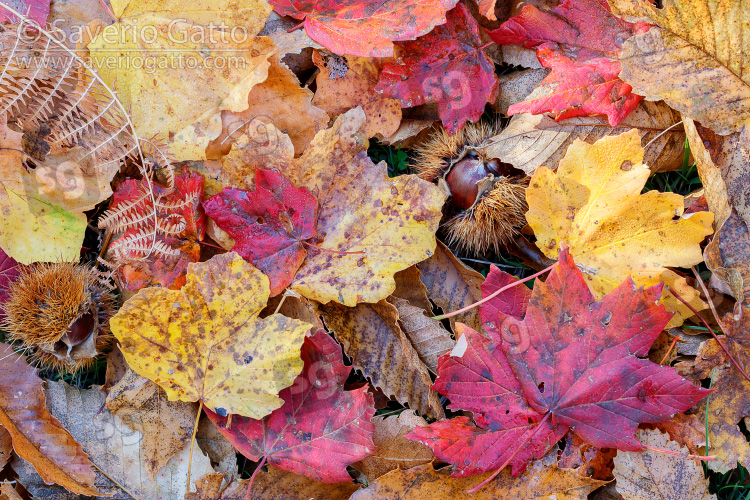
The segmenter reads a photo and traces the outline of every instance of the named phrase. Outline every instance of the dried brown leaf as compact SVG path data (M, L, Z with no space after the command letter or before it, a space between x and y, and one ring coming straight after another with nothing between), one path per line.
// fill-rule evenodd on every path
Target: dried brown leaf
M411 305L407 300L392 297L390 301L398 310L400 324L404 333L418 353L421 359L432 373L436 373L438 359L443 355L451 351L455 345L455 341L451 338L451 334L444 328L440 322L425 315L425 310Z

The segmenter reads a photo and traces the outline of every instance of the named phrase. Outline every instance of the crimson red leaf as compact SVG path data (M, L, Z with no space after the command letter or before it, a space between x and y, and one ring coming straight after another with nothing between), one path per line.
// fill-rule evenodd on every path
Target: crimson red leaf
M268 463L278 468L328 483L351 481L345 467L372 454L375 449L373 441L374 427L370 420L375 414L373 398L367 386L351 391L344 391L343 386L352 368L343 365L341 346L323 330L319 329L315 334L305 339L301 352L304 368L291 387L281 391L279 395L286 403L261 421L233 415L230 429L226 427L227 419L209 410L205 411L222 434L245 456L256 461L265 456Z
M667 422L675 414L685 411L710 392L686 381L672 369L643 359L671 316L658 302L662 286L636 289L630 277L600 302L595 302L580 272L566 249L545 283L536 283L526 308L522 305L524 292L513 291L489 302L493 306L483 308L483 322L491 339L463 325L463 335L453 353L440 358L435 389L450 399L452 408L474 411L475 426L465 417L437 422L415 430L407 436L432 447L437 458L454 464L454 477L496 470L509 460L514 476L520 475L531 458L541 458L569 430L593 446L633 451L643 448L633 435L639 423ZM504 273L494 268L488 278L490 289L509 280Z
M297 19L305 19L304 24L305 30L311 38L336 54L369 57L393 57L393 41L412 40L429 32L435 26L445 23L446 12L454 7L458 0L269 0L277 13Z
M307 254L302 241L314 236L316 232L318 202L306 188L297 188L277 170L267 170L256 169L255 190L250 191L229 187L204 202L205 213L235 240L234 250L269 277L272 296L279 294L290 284Z
M42 27L46 27L46 22L50 12L50 0L18 0L7 3L18 12L25 15ZM7 22L17 22L18 18L0 6L0 23Z
M462 3L447 14L447 23L413 42L401 43L404 55L397 60L384 65L376 90L399 100L404 107L416 106L432 101L437 101L439 115L444 126L453 134L468 120L477 121L482 114L487 102L496 100L498 89L498 81L492 60L483 52L478 24Z
M624 41L632 35L647 31L649 26L645 23L630 24L612 15L606 0L565 0L553 10L542 11L533 6L525 6L519 15L510 19L489 35L499 44L522 44L527 48L536 48L538 57L543 66L553 69L541 85L551 90L551 95L541 98L510 105L509 114L528 112L534 114L550 112L559 120L580 116L602 114L607 115L610 125L617 126L638 104L643 97L631 93L632 87L618 78L621 66L618 58Z
M4 319L5 315L3 307L4 302L8 299L8 293L9 285L16 280L20 272L19 264L9 256L0 248L0 319Z
M153 252L147 259L140 259L137 251L123 251L125 258L132 257L132 262L128 262L118 268L117 272L124 288L130 290L136 290L152 285L157 285L178 290L184 284L188 263L198 261L200 257L200 248L197 242L204 240L206 227L206 217L200 202L204 191L204 177L183 166L174 177L174 189L169 192L162 186L153 183L155 196L159 197L157 210L160 227L184 224L184 229L179 233L168 236L161 233L157 235L157 240L166 247L178 251L177 256L166 256ZM139 237L144 231L151 231L153 205L145 181L130 179L119 185L113 194L111 211L130 205L116 220L115 229L119 225L130 227L119 238L112 243L111 248L127 249L131 242L141 241L150 243L151 239ZM141 221L135 225L132 221Z

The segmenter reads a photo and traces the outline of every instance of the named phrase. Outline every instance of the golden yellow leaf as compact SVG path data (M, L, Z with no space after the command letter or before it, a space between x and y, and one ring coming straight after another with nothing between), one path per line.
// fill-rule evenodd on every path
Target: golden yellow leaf
M303 366L300 356L300 348L310 324L275 314L261 320L257 317L269 298L269 279L233 252L216 256L206 262L188 265L187 284L177 291L160 288L145 288L126 302L110 323L112 331L121 343L123 354L133 370L163 387L170 400L195 401L202 399L206 406L221 414L232 413L259 419L281 406L283 402L278 396L279 391L291 385Z
M109 197L112 193L109 183L116 169L108 168L97 169L91 161L82 160L81 148L74 148L65 154L50 156L33 170L23 168L22 134L9 129L6 124L7 116L2 116L0 124L0 147L4 149L0 166L0 245L8 255L25 265L37 261L78 260L87 222L84 211L91 209L99 202Z
M644 96L649 100L663 100L672 107L722 135L740 130L750 119L750 25L747 21L747 7L744 3L730 0L665 0L659 9L646 0L608 0L614 14L629 19L641 19L659 25L645 33L634 36L624 43L620 59L622 64L621 78L633 87L633 92Z
M265 0L112 0L111 5L118 21L104 29L88 46L96 68L107 83L117 90L119 98L130 111L136 130L141 136L172 143L171 151L178 160L203 159L208 143L219 135L222 129L220 111L227 110L239 112L247 107L248 94L252 87L266 79L269 65L268 58L274 51L274 43L268 38L255 36L262 28L271 8Z
M698 309L705 307L697 292L666 266L689 267L702 261L700 242L712 232L713 213L701 212L683 217L683 197L677 194L652 191L640 194L650 174L648 167L642 163L644 154L639 133L634 130L620 135L602 138L592 145L576 140L570 147L555 173L545 167L538 167L527 191L528 208L527 219L537 238L537 245L549 258L557 258L561 243L568 246L576 263L582 270L594 295L600 298L619 285L629 274L638 285L650 286L664 281ZM688 309L666 291L662 300L668 310L677 312L670 324L676 325L691 314Z

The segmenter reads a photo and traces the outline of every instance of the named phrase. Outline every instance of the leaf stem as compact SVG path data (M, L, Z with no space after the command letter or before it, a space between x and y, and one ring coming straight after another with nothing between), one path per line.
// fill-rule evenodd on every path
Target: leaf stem
M250 494L253 482L256 475L262 468L265 464L267 456L264 456L254 471L249 480L247 489L245 497L245 500L249 500L250 498Z
M711 310L714 318L725 336L732 338L725 329L724 325L720 320L712 300L705 285L698 272L694 265L692 268L691 268L697 281L700 285L701 289L705 296Z
M664 364L672 350L675 346L679 338L680 337L676 336L675 337L671 343L669 348L662 359L659 364L662 365Z
M667 454L679 457L688 459L692 459L700 461L714 461L718 459L714 456L710 456L690 455L684 455L680 453L674 451L662 449L654 447L647 445L643 445L644 448L649 450Z
M551 270L557 263L557 262L536 273L523 279L501 288L484 298L459 310L449 313L432 317L432 319L438 320L438 321L456 316L472 309L489 301L497 296L501 293L509 289L533 279Z
M365 251L350 252L346 252L327 249L318 246L308 242L304 240L299 240L304 244L321 251L337 254L346 255L365 254Z
M708 330L732 363L746 380L750 382L750 378L745 372L735 359L729 352L713 330L695 308L690 304L675 291L674 288L669 288L670 293L691 310L700 320ZM727 337L731 339L728 335Z
M192 434L190 447L188 467L187 474L187 491L190 492L191 490L191 481L190 483L191 475L191 471L193 451L196 436L200 417L202 412L203 406L203 400L201 399L200 401L193 432Z
M491 475L476 486L466 491L471 494L475 493L492 481L529 442L535 435L549 417L550 413L547 413L525 440L518 446L504 463Z

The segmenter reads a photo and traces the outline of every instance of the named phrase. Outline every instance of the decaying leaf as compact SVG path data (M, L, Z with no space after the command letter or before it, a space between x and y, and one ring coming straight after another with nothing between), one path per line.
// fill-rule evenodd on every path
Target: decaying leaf
M385 64L376 90L390 97L399 99L404 107L416 106L432 101L437 102L439 114L443 124L452 134L462 127L467 120L478 121L487 102L492 102L497 98L498 80L494 70L494 63L484 52L478 24L462 3L447 14L447 24L435 28L429 34L414 41L401 44L404 53L396 61Z
M508 20L498 29L489 33L493 40L501 44L522 44L527 48L536 48L539 60L544 67L552 68L551 74L543 81L542 86L551 90L550 95L512 105L509 109L510 114L528 112L534 114L551 112L556 120L574 117L606 114L610 125L616 126L636 107L642 98L632 93L630 86L617 77L621 69L618 58L623 42L630 35L647 30L645 23L633 24L621 20L612 15L606 0L567 0L554 9L540 10L532 5L526 5L520 14Z
M421 417L407 410L396 416L379 416L373 418L375 452L353 466L363 472L370 482L393 470L399 469L406 470L433 461L433 454L430 448L420 443L408 440L404 436L410 432L417 426L426 426L427 422Z
M370 420L375 413L372 397L365 387L351 391L343 391L343 385L352 369L343 364L340 345L322 329L304 340L301 356L306 366L293 385L279 393L285 404L261 420L234 416L229 427L227 418L207 409L207 414L216 424L220 432L245 456L256 461L264 457L272 466L326 483L350 482L351 478L346 469L348 465L371 454L375 448L372 440L373 428Z
M179 160L203 159L209 142L220 134L222 129L220 111L225 110L240 112L247 108L247 97L252 87L266 79L269 65L268 57L274 52L274 43L266 37L256 37L271 10L266 0L173 0L167 3L151 0L112 0L111 8L118 21L103 30L88 46L102 78L117 91L118 97L130 111L137 132L142 136L164 143L170 142L172 155ZM212 36L207 35L205 26L221 23L227 28L225 34L214 30ZM230 36L231 28L242 28L244 36ZM155 53L163 59L150 63L144 63ZM212 62L220 60L226 62L222 69ZM192 31L204 34L197 39L189 35ZM243 64L227 62L230 55ZM114 39L119 50L110 50ZM117 58L116 64L111 63L112 56Z
M336 338L343 344L346 354L351 357L354 367L361 370L374 386L380 388L389 397L394 397L399 402L408 403L410 408L424 415L440 417L444 414L437 393L430 389L432 381L427 367L420 358L418 353L399 326L397 309L385 300L375 304L360 304L352 308L333 303L318 306L328 327L332 329Z
M488 485L470 497L477 500L494 500L500 498L511 498L521 500L585 500L589 494L605 482L582 477L573 472L560 470L555 465L555 457L550 455L542 460L532 463L524 474L514 479L508 472L502 473ZM375 500L405 498L412 500L451 500L468 496L466 490L475 486L490 474L479 475L468 478L452 478L443 471L436 471L430 463L407 470L396 470L377 479L369 487L354 494L350 500Z
M708 492L708 481L704 476L701 466L695 462L686 458L651 450L646 450L639 452L619 452L614 460L617 491L622 494L625 500L652 500L656 498L663 500L716 500L716 495ZM678 453L683 456L688 454L686 448L676 443L657 430L639 430L637 437L642 443L659 449Z
M420 358L431 372L435 374L439 357L451 351L455 344L449 332L436 320L425 315L426 310L411 305L408 301L394 297L388 300L397 308L401 327L404 333L419 354Z
M107 408L132 430L137 431L144 436L140 446L140 454L144 467L152 477L167 465L168 461L183 449L185 442L191 438L198 410L193 404L181 401L171 402L159 386L129 369L119 382L110 389L106 402Z
M639 423L668 421L674 414L686 411L710 392L683 379L670 367L664 367L643 358L670 318L670 314L658 303L661 287L637 288L630 278L596 303L581 272L566 249L545 282L535 284L526 308L501 294L492 300L493 308L482 312L487 337L463 325L457 324L461 337L452 353L440 359L435 389L451 401L449 409L473 411L475 426L466 415L416 428L407 437L431 446L437 458L452 463L455 477L496 470L509 464L514 476L518 476L532 458L542 458L569 430L594 447L636 451L644 448L633 436Z
M731 213L705 249L704 254L706 266L713 272L712 277L725 282L732 294L738 302L746 304L750 303L750 255L746 252L750 245L750 233L746 224L733 209Z
M61 382L49 382L46 392L50 411L78 441L96 466L96 484L102 491L119 499L142 498L182 498L187 489L187 473L190 451L190 439L182 441L178 451L156 475L151 476L142 453L143 436L137 431L131 429L105 408L105 395L95 386L84 391ZM214 472L208 459L197 446L193 449L191 474L195 477Z
M282 405L283 401L277 396L280 390L290 386L303 367L298 352L311 325L276 314L261 320L257 318L269 296L269 279L235 253L215 256L205 263L189 264L186 284L178 291L155 288L144 289L126 302L110 322L112 332L119 339L124 357L135 372L155 382L163 388L171 401L203 401L207 407L223 414L231 413L261 418Z
M681 119L679 114L662 102L653 103L644 101L622 120L618 126L612 127L601 117L579 117L556 121L545 115L516 114L505 129L488 144L489 154L515 166L530 175L542 164L550 168L556 167L565 154L569 146L577 139L592 144L603 137L623 133L635 128L641 137L641 144L645 147L644 162L653 171L674 170L683 166L685 134L683 128L677 124Z
M739 130L748 124L750 117L750 82L748 70L750 62L750 26L744 22L745 6L736 2L714 2L710 0L665 1L659 9L646 0L609 0L613 13L621 17L644 19L659 26L635 36L624 43L620 59L622 66L621 78L632 86L634 91L649 100L663 100L672 107L723 136Z
M0 427L0 471L2 471L5 466L9 461L11 457L12 447L12 438L10 433L1 426Z
M418 268L421 273L421 279L427 288L429 298L446 313L455 311L481 300L482 294L480 287L485 278L481 274L462 263L442 242L438 242L434 255L425 261L418 264ZM450 319L452 327L456 321L461 322L476 330L481 330L481 322L477 308L473 308Z
M281 15L303 20L305 29L311 38L336 54L366 57L393 57L393 41L412 40L431 31L436 26L445 23L446 12L456 6L457 0L345 0L334 3L318 0L271 0L274 10Z
M615 288L626 276L631 276L636 284L650 286L663 282L674 289L697 309L706 308L698 293L673 271L667 270L666 266L689 267L702 261L700 242L712 231L713 213L701 212L683 216L683 197L676 194L653 191L639 194L651 172L643 163L643 151L638 133L634 130L617 136L604 137L591 146L578 139L571 145L555 173L543 166L536 170L527 190L529 209L526 217L537 238L537 245L547 257L556 258L562 245L567 246L579 266L586 271L584 275L596 297L601 297ZM670 325L679 325L685 317L692 315L689 309L665 290L663 301L669 310L676 313Z
M47 484L56 483L76 494L96 496L100 493L94 484L95 476L92 463L83 448L46 408L42 381L36 374L35 369L27 364L25 358L15 353L9 345L1 344L0 352L0 425L10 434L16 454L32 463L35 469Z
M345 57L321 53L316 50L313 54L313 61L320 71L316 79L316 92L312 103L330 116L335 117L357 106L361 106L367 118L362 131L368 138L379 134L385 137L391 136L398 130L402 115L399 100L387 97L375 91L383 64L380 59L349 56ZM345 60L346 73L342 75L332 72L329 63L333 58Z

